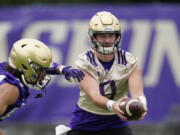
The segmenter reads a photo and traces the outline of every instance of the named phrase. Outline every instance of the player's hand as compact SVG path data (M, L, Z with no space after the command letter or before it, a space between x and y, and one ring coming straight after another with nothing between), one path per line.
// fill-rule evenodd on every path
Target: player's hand
M123 110L121 110L119 106L121 102L127 99L128 99L128 97L124 97L120 99L113 104L113 110L119 118L125 121L129 121L128 120L124 115L125 114Z
M65 77L65 79L71 82L73 81L78 82L76 81L81 82L79 81L83 80L84 75L85 76L82 70L74 68L73 68L70 66L64 66L61 71L62 73Z
M82 78L85 76L82 70L74 68L73 68L70 66L60 66L60 69L59 67L57 68L54 67L41 69L43 70L47 73L45 74L53 75L57 75L61 74L59 75L63 74L65 77L65 79L71 82L75 81L76 82L78 81L79 82L84 79Z
M146 110L138 120L143 120L146 115L147 115L147 111Z

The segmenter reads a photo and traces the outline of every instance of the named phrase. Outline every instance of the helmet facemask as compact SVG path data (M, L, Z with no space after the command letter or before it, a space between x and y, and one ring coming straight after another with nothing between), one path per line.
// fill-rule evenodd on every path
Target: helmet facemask
M47 86L51 79L51 76L46 74L46 73L43 69L45 68L43 67L38 64L33 62L29 59L28 59L30 67L31 68L26 71L24 69L24 73L21 76L23 83L27 86L31 88L33 88L39 90L43 89Z
M121 37L121 33L118 31L104 31L100 32L100 31L95 32L97 31L92 31L90 28L88 33L90 38L92 48L96 51L102 54L106 55L110 55L114 54L114 53L117 49L118 47L119 49L119 45ZM115 34L116 36L116 40L114 42L110 43L98 42L96 39L96 34Z
M121 32L120 23L118 19L112 14L111 13L106 11L101 11L103 12L99 12L94 15L89 22L89 32L88 30L89 37L91 44L92 48L96 51L104 55L109 55L114 54L114 53L117 49L119 46L120 41L121 37ZM96 35L99 34L115 34L116 36L116 40L111 43L106 43L98 42L96 39Z

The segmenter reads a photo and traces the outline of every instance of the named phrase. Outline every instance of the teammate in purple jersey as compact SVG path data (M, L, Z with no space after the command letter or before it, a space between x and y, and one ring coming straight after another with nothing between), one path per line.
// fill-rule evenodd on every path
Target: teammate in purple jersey
M4 62L0 63L0 121L1 121L10 116L15 110L19 108L24 104L25 104L29 96L29 92L28 88L33 88L33 89L41 91L43 95L44 88L48 85L48 84L51 79L50 75L48 74L60 74L64 75L67 80L71 82L71 79L79 81L82 80L84 75L82 71L78 69L75 69L69 66L64 66L57 63L52 63L52 55L50 49L42 42L38 40L34 39L22 39L16 42L15 42L11 50L8 62Z
M140 68L137 63L137 58L130 53L119 48L119 44L121 39L121 29L119 20L112 14L109 12L103 11L95 14L91 19L89 23L89 36L91 43L91 49L79 55L79 56L75 62L76 66L84 71L85 75L84 79L79 83L80 93L79 99L76 108L73 113L72 119L69 126L72 129L67 128L67 135L132 135L132 131L128 126L127 119L124 115L124 111L120 110L119 105L122 101L129 94L131 98L137 98L143 103L145 112L140 119L143 119L147 112L147 107L146 98L143 91L143 85L141 72ZM63 132L55 132L59 135Z

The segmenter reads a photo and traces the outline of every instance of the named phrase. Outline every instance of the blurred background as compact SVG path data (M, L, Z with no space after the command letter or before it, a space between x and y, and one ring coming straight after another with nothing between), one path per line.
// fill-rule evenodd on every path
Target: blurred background
M35 38L44 42L50 47L53 52L54 61L67 65L72 65L78 54L89 48L89 44L87 30L87 25L90 18L97 12L105 10L111 12L119 18L122 25L122 31L123 37L121 43L121 48L129 51L138 57L143 71L145 93L147 97L149 111L144 120L131 122L130 123L135 135L179 135L180 131L180 55L180 7L179 0L93 0L0 0L0 62L7 60L11 46L14 42L22 38ZM68 125L74 106L77 102L79 89L76 84L67 82L60 76L56 76L46 89L48 93L43 97L38 99L34 98L38 92L32 90L30 98L25 106L15 112L11 117L0 123L0 128L4 131L5 135L55 135L55 125L61 124Z

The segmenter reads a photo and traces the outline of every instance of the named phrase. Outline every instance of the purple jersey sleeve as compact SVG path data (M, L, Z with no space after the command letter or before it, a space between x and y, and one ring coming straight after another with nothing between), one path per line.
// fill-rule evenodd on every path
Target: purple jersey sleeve
M60 64L56 62L53 62L52 67L52 68L57 69L57 68Z
M22 106L22 105L26 103L27 98L29 97L29 93L28 88L24 85L23 85L19 79L14 77L13 75L8 72L7 73L6 67L7 63L5 61L4 63L0 63L0 85L4 84L5 83L9 83L18 87L19 91L19 96L15 103L9 106L8 107L6 111L0 116L0 121L10 116L12 113L13 112L18 108Z

